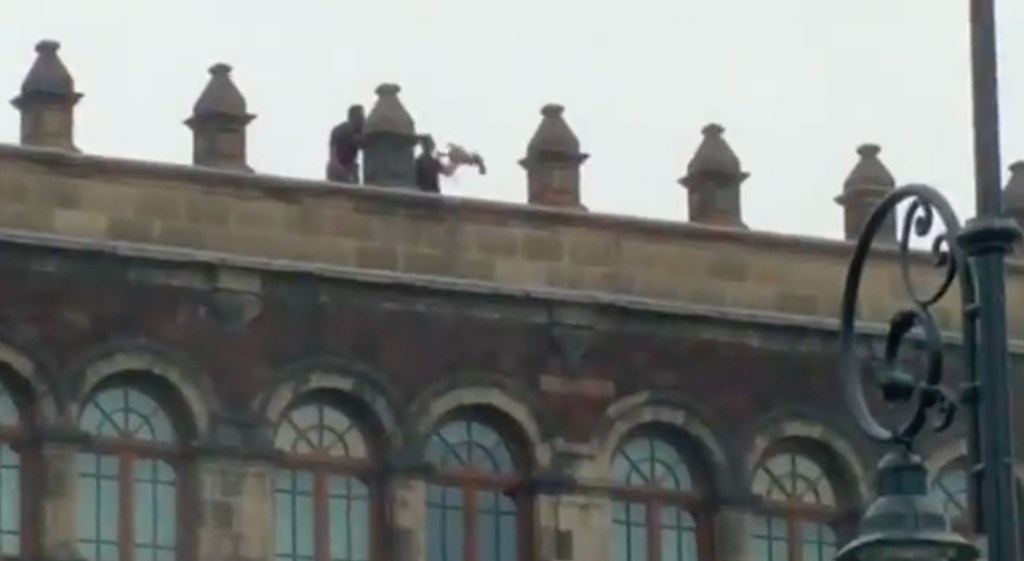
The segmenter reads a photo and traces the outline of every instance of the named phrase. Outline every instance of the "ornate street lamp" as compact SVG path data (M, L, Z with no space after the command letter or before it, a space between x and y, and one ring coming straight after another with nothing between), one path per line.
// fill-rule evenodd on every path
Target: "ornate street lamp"
M975 167L978 216L962 226L948 201L938 191L923 185L900 186L881 201L868 218L849 267L842 299L840 345L840 367L848 403L860 427L872 439L895 447L879 466L878 497L862 518L859 535L838 554L839 561L969 561L979 556L978 549L953 532L939 505L928 497L926 470L913 450L924 429L941 432L949 428L960 406L969 412L970 500L975 532L986 537L986 557L992 561L1022 561L1019 554L1016 488L1013 463L1011 391L1005 294L1005 258L1022 233L1013 221L1002 217L995 31L993 0L971 0L971 21ZM900 203L907 204L898 247L902 278L910 303L891 318L882 359L868 368L885 404L905 409L906 417L896 426L883 425L869 410L862 384L864 366L858 357L855 318L862 272L874 238ZM962 330L962 358L967 384L955 393L943 387L943 339L931 309L956 283L960 289ZM913 280L910 238L936 234L938 225L945 228L932 238L931 255L940 272L940 281L931 293L922 293ZM923 366L916 374L902 369L899 354L904 342L912 339L924 349Z

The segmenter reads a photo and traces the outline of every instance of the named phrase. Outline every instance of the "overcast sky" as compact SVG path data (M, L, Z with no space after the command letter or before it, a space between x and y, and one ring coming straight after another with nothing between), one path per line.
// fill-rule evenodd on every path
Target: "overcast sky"
M973 212L968 25L968 0L633 0L627 3L597 0L267 0L5 0L0 28L0 91L13 98L33 58L33 44L46 37L62 42L61 54L85 96L77 111L77 144L88 153L187 163L190 157L190 135L183 124L213 62L227 62L257 118L249 129L249 161L257 170L291 176L322 178L328 132L352 102L372 103L374 86L387 80L403 85L402 98L421 131L477 149L487 158L490 174L481 178L469 169L442 187L448 193L499 200L525 201L525 174L516 163L539 120L539 107L550 101L566 105L566 118L591 156L584 169L583 200L593 211L681 220L686 218L685 192L677 183L706 123L722 122L728 139L751 175L743 188L744 219L754 229L837 237L841 234L841 211L832 200L855 161L855 145L870 141L883 145L882 158L900 182L931 182L952 197L963 217ZM999 10L1004 165L1024 156L1024 24L1024 4L1001 0ZM17 112L10 106L0 112L0 142L17 142Z

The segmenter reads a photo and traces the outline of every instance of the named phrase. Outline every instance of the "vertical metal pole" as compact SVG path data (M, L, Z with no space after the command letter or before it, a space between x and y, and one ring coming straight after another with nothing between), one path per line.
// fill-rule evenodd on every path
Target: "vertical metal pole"
M1005 260L1013 237L1000 220L1002 207L997 62L994 0L971 0L971 27L975 178L978 216L966 229L973 230L972 240L965 247L972 260L977 279L978 307L977 376L980 383L980 401L976 408L983 471L980 500L982 531L987 537L988 547L987 556L990 561L1020 561L1017 535L1016 492L1013 464L1011 388L1009 367L1007 319L1005 293Z

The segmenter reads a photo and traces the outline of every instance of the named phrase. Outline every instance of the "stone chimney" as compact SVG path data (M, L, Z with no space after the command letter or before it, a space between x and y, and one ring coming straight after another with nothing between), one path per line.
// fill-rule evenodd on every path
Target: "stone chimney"
M749 173L742 171L740 161L723 137L724 128L717 124L708 124L702 129L703 139L687 167L687 174L678 182L688 190L689 220L694 223L747 229L742 219L742 208L740 194L740 186L749 177Z
M74 91L74 81L69 72L57 54L61 44L51 40L42 40L35 47L37 57L22 84L20 94L11 102L21 113L21 124L20 141L22 145L56 148L73 151L78 151L73 142L74 122L74 108L83 95Z
M590 155L580 151L580 141L563 118L564 107L557 104L547 104L541 110L542 120L528 144L526 156L518 162L527 171L528 181L528 203L534 205L569 208L587 210L581 203L580 190L580 168Z
M858 239L869 215L875 207L896 185L895 179L879 158L881 148L874 144L863 144L856 149L860 158L844 182L842 193L834 201L844 208L844 221L845 239L852 241ZM874 239L879 242L894 244L897 239L896 213L890 213Z
M415 189L415 162L414 149L418 141L414 121L398 97L400 86L396 84L381 84L376 88L377 100L367 116L364 128L363 163L364 173L364 184L369 185Z
M230 77L232 69L228 64L218 63L209 68L210 79L194 105L192 116L184 122L193 132L193 165L242 171L252 171L247 162L246 127L256 116L247 112L247 104L245 98Z
M1004 212L1006 216L1015 219L1020 226L1024 229L1024 161L1016 161L1009 166L1010 175L1003 192L1003 200Z

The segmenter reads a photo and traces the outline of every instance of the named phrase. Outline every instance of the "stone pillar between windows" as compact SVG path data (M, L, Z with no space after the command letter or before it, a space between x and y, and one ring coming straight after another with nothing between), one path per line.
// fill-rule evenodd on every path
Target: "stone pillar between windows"
M75 549L77 541L76 517L77 511L77 457L82 440L75 431L64 429L56 430L52 429L44 432L38 451L42 469L37 472L36 487L40 497L38 514L39 526L39 545L42 558L49 558L64 552Z
M609 559L610 511L610 501L607 497L584 494L577 491L560 494L554 493L541 493L535 497L535 517L539 534L535 542L539 550L537 558L543 561L616 561Z
M716 561L753 561L749 546L750 542L748 529L751 515L743 509L733 506L723 506L717 513L714 523Z
M390 507L390 523L393 533L393 537L386 546L392 549L386 557L398 561L426 561L426 532L427 520L426 497L426 484L421 473L396 473L391 480Z
M274 560L273 465L264 459L201 457L196 464L195 477L200 502L198 527L196 532L198 561L221 561L228 559L239 561L270 561Z

